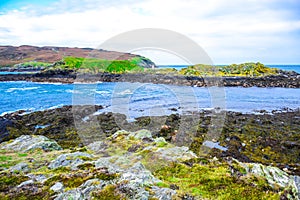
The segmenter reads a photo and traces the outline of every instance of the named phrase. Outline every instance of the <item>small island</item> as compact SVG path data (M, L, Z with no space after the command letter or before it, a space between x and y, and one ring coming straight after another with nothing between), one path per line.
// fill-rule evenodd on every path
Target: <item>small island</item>
M20 47L2 47L8 55L4 56L6 60L0 62L0 71L28 72L29 71L37 73L29 74L25 73L0 75L0 81L22 81L45 82L60 82L64 83L85 82L134 82L181 85L201 87L217 85L217 86L266 87L275 87L300 88L300 75L292 71L285 71L274 68L270 68L260 63L250 63L234 64L226 66L216 66L199 64L178 70L170 68L166 69L158 68L152 61L147 58L131 54L101 50L76 48L75 50L71 48L65 48L60 52L58 47L26 47ZM20 59L19 51L26 48L28 53ZM34 49L34 58L30 57ZM53 56L57 60L51 63L50 61L54 61ZM31 59L31 61L24 62L22 61ZM85 55L88 57L76 57Z

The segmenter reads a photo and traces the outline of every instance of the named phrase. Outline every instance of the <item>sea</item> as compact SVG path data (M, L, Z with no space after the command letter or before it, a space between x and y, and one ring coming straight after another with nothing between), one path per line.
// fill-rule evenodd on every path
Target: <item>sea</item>
M51 83L41 83L18 81L12 82L0 82L0 115L24 109L25 113L36 111L55 108L67 105L101 105L106 107L98 112L110 112L123 113L130 119L143 116L158 116L176 113L182 114L205 110L216 109L246 113L255 113L292 110L300 108L300 88L266 88L252 87L248 88L238 87L215 87L203 88L184 86L165 85L161 84L137 83L100 82L92 84L75 83L73 84ZM281 69L295 71L299 73L300 65L271 65ZM178 69L185 66L160 66L163 67L173 67Z

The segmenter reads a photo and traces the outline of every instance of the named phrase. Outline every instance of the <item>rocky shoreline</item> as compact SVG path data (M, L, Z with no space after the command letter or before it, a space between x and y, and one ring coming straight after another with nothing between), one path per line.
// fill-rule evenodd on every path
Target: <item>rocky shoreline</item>
M133 122L127 122L125 115L113 113L102 113L98 115L94 115L95 111L102 109L102 106L64 106L59 108L25 114L21 111L5 115L0 118L0 143L24 135L30 135L35 134L42 135L55 140L64 148L77 147L81 147L95 140L108 137L127 126L131 131L135 131L145 128L150 128L154 137L164 137L167 141L181 145L174 138L193 138L191 142L184 144L197 154L200 154L199 150L206 139L212 120L215 116L213 111L205 111L188 115L173 114L168 116L146 117L139 117ZM299 155L300 139L300 109L296 110L288 110L284 112L279 112L255 114L244 114L236 112L227 112L224 116L225 118L220 135L215 139L218 145L226 148L213 148L208 155L214 157L225 157L230 156L244 162L256 162L273 165L282 169L286 168L290 173L300 175ZM199 121L192 128L191 120ZM157 129L157 123L166 122ZM78 120L82 124L78 124Z
M163 74L137 73L114 74L110 73L86 74L77 74L73 71L59 70L54 71L48 71L40 73L32 74L14 74L0 75L0 81L20 81L43 82L58 82L63 83L86 82L139 82L144 83L167 84L202 87L209 86L219 86L234 87L238 86L243 87L273 87L296 88L300 88L300 75L295 72L287 72L281 71L278 75L258 77L210 77L188 76L182 76Z
M255 198L264 199L299 199L300 177L300 142L300 110L273 111L273 113L245 114L227 111L221 133L216 139L211 141L215 146L204 146L212 120L216 117L215 111L205 111L184 116L177 114L158 117L141 117L132 122L127 122L125 115L114 113L102 113L94 116L95 111L102 110L103 106L92 106L64 106L59 108L29 113L19 111L0 117L0 149L1 153L0 180L0 199L19 199L26 198L63 200L68 199L178 199L251 199ZM192 138L192 142L178 144L178 138ZM193 119L198 119L198 123L191 126ZM165 122L156 130L157 123ZM124 127L131 130L124 131Z

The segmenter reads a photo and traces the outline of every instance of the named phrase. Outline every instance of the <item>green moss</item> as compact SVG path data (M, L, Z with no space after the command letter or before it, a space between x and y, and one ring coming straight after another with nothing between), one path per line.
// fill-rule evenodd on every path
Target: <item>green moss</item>
M21 175L5 173L1 173L0 176L0 192L5 192L9 190L10 188L15 187L21 183L29 179L28 177Z
M156 146L161 148L166 146L169 144L166 142L160 141L156 143Z
M0 161L3 162L12 160L12 156L0 155Z
M67 173L71 171L71 168L70 167L63 166L56 168L49 171L56 173L57 174L63 173Z
M42 189L42 186L39 184L35 184L34 188L35 187L39 189L36 190L30 187L26 187L20 190L16 190L15 188L20 184L25 181L29 180L29 178L25 176L21 175L12 174L6 173L1 173L0 176L0 199L3 200L8 200L12 199L16 200L37 199L37 200L48 199L50 198L50 192L46 189Z
M108 185L101 190L97 190L92 192L92 199L103 200L125 200L126 198L119 194L116 190L116 186L112 185Z
M82 170L86 170L91 169L95 167L95 164L94 163L86 162L85 163L78 165L77 168Z
M103 180L112 180L117 178L118 177L120 176L117 174L113 174L101 173L97 172L96 174L95 172L94 178L97 178Z
M157 185L155 186L162 187L168 188L169 186L169 185L163 182L159 182L155 184Z
M26 153L18 153L18 156L21 157L27 157L29 155Z
M55 175L50 178L46 180L44 184L47 186L51 187L53 185L57 182L61 182L63 183L65 187L70 188L74 188L78 187L86 181L90 177L83 176L83 174L79 173L70 173L68 174L61 174Z
M49 187L53 185L57 182L62 182L66 188L74 188L78 187L86 181L90 179L97 178L103 180L112 180L118 177L118 174L110 174L97 169L95 169L91 166L84 169L84 171L80 170L74 172L69 170L69 168L65 168L63 167L58 170L52 170L52 172L56 174L55 175L46 180L44 184ZM82 168L87 167L82 165Z
M227 165L204 165L194 164L192 168L182 164L174 163L170 166L164 167L154 172L154 175L164 182L168 184L175 184L179 186L179 193L188 192L194 196L199 198L220 199L279 199L279 194L270 187L265 179L261 179L256 177L247 177L238 179L230 175L230 171Z

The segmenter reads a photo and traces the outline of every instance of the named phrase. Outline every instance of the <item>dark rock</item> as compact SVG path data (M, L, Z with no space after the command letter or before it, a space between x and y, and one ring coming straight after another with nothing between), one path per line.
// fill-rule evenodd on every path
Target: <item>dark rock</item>
M260 87L275 87L298 88L300 87L300 75L296 73L290 73L283 75L280 74L275 76L255 77L210 77L188 76L169 75L161 74L134 73L116 74L109 73L87 74L77 74L72 70L64 70L58 69L56 70L49 70L44 72L33 74L22 74L0 75L0 81L22 81L45 82L53 82L72 83L76 81L79 82L95 82L99 81L106 82L139 82L144 83L167 84L177 85L194 86L200 87L211 86L222 86L233 87L238 86L247 87L251 87L255 86Z
M1 142L3 138L7 137L9 133L7 129L7 126L12 126L13 124L14 123L10 120L2 117L0 117L0 142Z

